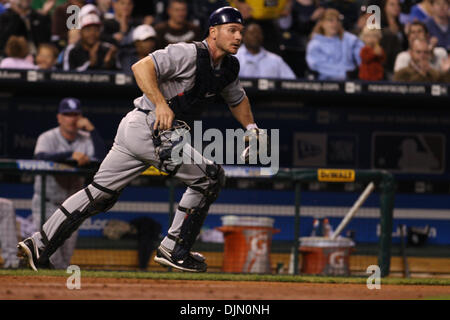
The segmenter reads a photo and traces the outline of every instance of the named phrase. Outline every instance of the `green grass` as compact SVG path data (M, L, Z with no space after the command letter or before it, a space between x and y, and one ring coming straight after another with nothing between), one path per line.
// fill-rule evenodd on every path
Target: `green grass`
M427 297L422 300L450 300L450 295L440 295L442 296L437 296Z
M346 284L366 284L367 278L363 277L334 277L314 276L292 275L269 275L247 274L204 273L199 274L193 273L169 272L143 272L121 271L101 271L81 270L82 276L87 277L121 278L142 279L177 280L198 280L221 281L262 281L285 282L308 283L323 283ZM391 278L383 278L380 284L389 285L450 285L450 279L419 278L415 279ZM0 270L0 276L62 276L67 277L69 274L62 270L44 270L37 272L30 270Z

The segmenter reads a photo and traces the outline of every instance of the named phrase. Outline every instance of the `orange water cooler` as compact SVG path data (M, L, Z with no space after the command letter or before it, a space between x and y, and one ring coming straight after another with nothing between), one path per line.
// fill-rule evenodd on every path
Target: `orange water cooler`
M272 235L281 231L273 228L274 219L265 217L238 216L230 215L222 217L223 227L216 228L224 233L224 246L223 271L233 273L271 273L271 265L270 256L272 239Z

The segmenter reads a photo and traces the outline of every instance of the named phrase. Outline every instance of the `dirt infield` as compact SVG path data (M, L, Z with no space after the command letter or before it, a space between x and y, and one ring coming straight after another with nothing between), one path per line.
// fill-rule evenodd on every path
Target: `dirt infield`
M80 300L125 299L172 300L257 300L261 299L272 300L297 300L312 299L319 300L342 299L346 300L361 299L413 299L432 298L450 295L450 286L387 285L382 285L380 290L369 290L364 284L326 284L232 281L167 280L112 278L94 278L82 277L80 290L69 290L66 286L67 278L56 276L0 276L0 300L22 299L57 300L71 299Z

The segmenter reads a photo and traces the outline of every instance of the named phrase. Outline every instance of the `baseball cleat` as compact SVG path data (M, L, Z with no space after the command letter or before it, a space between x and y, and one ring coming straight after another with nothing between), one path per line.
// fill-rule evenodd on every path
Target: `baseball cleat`
M32 238L27 238L17 244L18 251L17 256L21 257L21 258L25 259L28 264L34 271L38 271L38 267L46 269L50 269L51 267L50 261L45 264L38 263L39 255L40 251L35 242Z
M176 260L172 259L170 250L160 245L156 251L156 255L154 261L160 264L168 267L172 267L179 270L183 271L192 272L205 272L207 268L207 264L204 262L205 260L204 256L196 252L192 252L188 255L186 259L182 260Z
M29 266L35 271L37 271L37 261L39 257L39 251L37 246L32 238L28 238L23 241L19 242L17 246L18 250L17 256L27 260Z

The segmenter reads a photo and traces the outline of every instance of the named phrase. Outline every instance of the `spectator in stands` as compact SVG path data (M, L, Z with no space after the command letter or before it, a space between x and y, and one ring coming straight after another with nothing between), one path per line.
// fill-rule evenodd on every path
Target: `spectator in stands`
M17 256L17 244L18 238L16 230L16 217L14 205L12 201L4 198L0 198L0 252L3 259L3 268L8 269L17 269L19 266L19 259Z
M404 26L401 24L399 19L401 11L399 0L381 0L381 19L382 37L380 44L386 55L386 59L384 65L385 73L387 79L391 79L393 74L394 65L396 57L399 53L407 48L407 39L404 33Z
M80 40L75 44L69 45L65 51L63 68L66 70L84 71L89 70L115 70L116 68L115 55L117 51L117 47L108 43L100 41L100 34L101 22L99 17L95 14L88 14L80 18Z
M296 74L297 76L301 77L305 76L305 72L307 68L305 57L306 53L306 47L311 33L314 26L323 13L325 9L321 7L318 0L293 0L290 18L290 22L285 25L286 29L282 32L281 43L281 55Z
M103 22L103 29L101 37L103 41L108 42L117 46L126 45L132 45L132 33L133 29L136 24L133 20L131 15L133 10L134 4L134 0L113 0L114 16L109 19L105 19Z
M322 1L324 8L332 8L337 10L343 15L343 19L342 23L345 30L352 30L354 27L358 19L360 11L360 7L359 7L357 2L353 0L326 0Z
M432 13L431 17L426 20L425 23L427 27L430 34L438 39L437 46L445 48L448 52L450 49L450 37L449 14L449 0L430 0L432 8Z
M112 0L96 0L96 5L99 11L101 19L105 20L106 19L110 19L114 17L114 10L112 4Z
M202 35L200 28L187 20L188 8L187 2L184 0L170 0L168 5L167 12L169 17L168 21L162 22L155 25L155 30L157 34L157 48L163 48L170 44L181 42L201 41Z
M361 50L360 54L361 58L361 64L359 70L359 79L364 80L372 81L376 81L383 80L384 76L384 72L383 63L386 58L383 48L379 45L382 35L381 30L377 29L370 29L366 26L360 36L361 40L366 44Z
M438 82L442 81L443 75L438 71L432 68L430 64L430 51L428 42L424 39L417 39L413 41L410 52L411 54L411 60L408 66L397 71L394 75L394 81L420 82Z
M310 69L318 73L318 79L323 80L329 79L332 80L343 80L347 78L347 73L357 70L361 62L360 53L364 43L354 35L344 30L341 23L342 16L336 9L326 9L323 16L317 23L313 30L310 41L307 46L306 59L308 65Z
M307 40L313 29L317 21L323 14L325 10L322 6L319 5L319 1L315 0L296 0L293 4L291 13L292 17L292 25L290 29L294 31L301 36L304 40L303 42L306 47Z
M134 0L113 0L114 17L110 19L105 19L103 22L103 30L101 36L101 40L110 43L118 48L117 59L119 68L128 68L132 59L134 62L135 50L133 43L133 30L140 23L136 19L132 18L132 13L134 5Z
M209 17L211 13L220 8L229 5L227 0L196 0L188 3L189 7L189 11L192 16L192 20L194 24L198 25L201 30L207 30L209 26Z
M38 51L35 60L35 62L39 69L46 70L51 70L56 69L57 60L59 52L55 45L47 43L48 44L42 44L38 47Z
M59 69L63 69L64 60L65 54L68 48L71 49L80 39L81 38L80 33L80 29L69 29L67 35L67 47L63 48L60 52L58 56L57 63L57 68Z
M92 13L95 14L100 17L101 21L102 19L102 18L100 10L93 4L89 4L91 3L87 4L86 4L82 7L81 8L78 14L78 18L80 19L84 15Z
M9 0L0 0L0 15L5 12L8 8L9 6Z
M48 15L54 9L55 5L60 5L67 1L65 0L32 0L31 5L31 7L41 14L44 15Z
M143 24L147 24L153 26L161 22L166 21L168 17L166 12L168 0L146 0L144 1L136 1L134 4L134 8L132 16Z
M253 78L253 77L260 78L293 79L297 78L289 66L285 63L281 57L264 49L262 46L263 40L263 35L261 27L255 23L247 25L243 38L244 45L241 46L236 55L240 63L240 67L239 76Z
M156 49L156 33L153 27L146 24L142 24L134 29L133 34L133 40L135 51L131 59L129 59L127 65L122 65L122 71L128 74L132 74L131 66L139 60L145 57Z
M424 39L429 42L430 56L430 63L431 67L437 70L440 70L442 62L447 58L447 52L444 48L436 47L437 39L431 36L431 39L426 26L423 22L417 21L413 21L408 27L407 29L409 48L415 39ZM395 62L394 71L396 72L401 69L408 66L411 58L410 50L405 50L397 55Z
M69 18L73 13L66 13L69 6L75 5L82 9L86 1L84 0L69 0L64 4L57 6L53 12L52 17L51 36L51 40L60 50L68 45L67 39L68 33L67 22Z
M54 161L74 161L79 166L83 166L93 161L101 161L105 155L106 151L104 143L100 135L93 124L85 117L82 114L81 102L77 99L73 98L64 98L59 104L57 118L59 126L42 133L37 140L34 152L34 158L41 160ZM46 220L57 209L67 196L70 196L83 186L85 178L78 176L59 175L55 176L48 175L46 178L46 197L45 201L46 215ZM78 232L74 232L56 252L52 256L50 260L53 266L57 269L66 269L69 264L73 252L75 248ZM31 204L32 208L33 221L37 230L40 230L41 224L41 176L35 178L34 187L34 193Z
M252 23L258 23L262 28L264 36L264 41L263 46L266 50L280 55L281 31L278 22L280 18L291 15L292 0L267 1L265 0L230 0L229 2L231 6L236 7L241 13L243 17L245 25Z
M410 22L412 22L416 20L423 22L432 16L432 8L431 1L429 0L424 0L419 3L411 7L411 9L409 17Z
M49 15L42 15L30 7L31 0L15 0L10 3L10 7L2 14L0 16L0 54L4 50L6 43L11 35L22 36L28 41L31 54L36 54L36 49L40 43L45 43L50 41L50 36L51 20Z
M26 40L23 36L16 36L12 35L8 40L6 44L5 50L7 57L3 59L0 63L0 68L15 69L36 69L37 67L33 64L31 55L29 55L29 49L28 44Z

